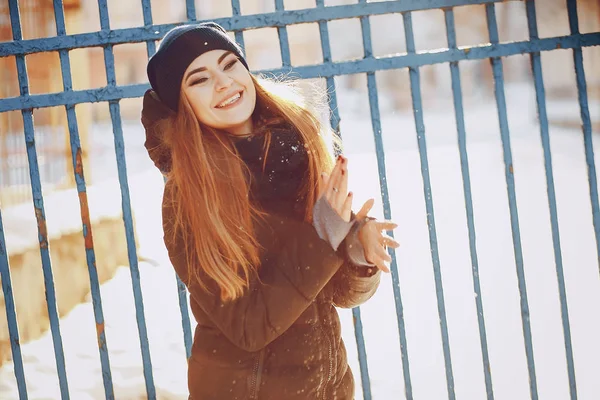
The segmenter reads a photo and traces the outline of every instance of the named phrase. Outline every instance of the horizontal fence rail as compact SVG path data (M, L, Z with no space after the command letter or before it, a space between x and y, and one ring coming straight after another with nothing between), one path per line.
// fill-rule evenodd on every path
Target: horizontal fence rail
M286 11L277 11L272 13L240 16L239 1L232 0L234 17L216 18L210 20L220 24L228 31L240 32L246 30L273 27L283 27L294 24L311 23L394 13L399 13L451 7L465 5L472 5L502 2L503 0L411 0L377 2L362 4L319 7L313 9ZM152 40L156 41L161 39L171 28L182 24L164 24L143 27L109 30L102 30L98 32L72 35L64 38L54 38L23 40L16 42L0 43L0 57L22 54L23 55L35 53L62 50L70 50L79 48L142 42Z
M521 54L528 54L559 49L574 49L600 45L600 33L588 33L578 35L541 39L503 44L482 45L461 49L451 49L375 58L375 57L354 61L327 62L317 65L293 67L293 75L303 79L319 78L404 68L471 60L479 60L497 57L505 57ZM148 83L134 85L110 85L97 89L24 96L4 99L0 101L0 112L48 107L60 105L101 102L130 98L141 97L149 87ZM255 72L276 75L290 72L290 68L277 68Z

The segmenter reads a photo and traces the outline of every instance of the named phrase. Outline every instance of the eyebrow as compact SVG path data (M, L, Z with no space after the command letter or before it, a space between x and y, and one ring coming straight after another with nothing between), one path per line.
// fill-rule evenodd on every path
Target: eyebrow
M199 67L194 69L187 74L185 78L186 82L189 78L189 77L198 72L202 72L206 70L208 68L204 67ZM217 63L220 64L223 60L223 59L227 57L228 55L233 54L231 51L227 51L224 53L218 58Z

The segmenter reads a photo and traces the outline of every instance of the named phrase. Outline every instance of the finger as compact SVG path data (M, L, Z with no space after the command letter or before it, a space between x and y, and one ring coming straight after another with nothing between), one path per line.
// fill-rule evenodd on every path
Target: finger
M349 222L351 217L353 194L351 191L347 196L342 208L340 216L345 220L343 221Z
M397 224L390 221L384 221L382 222L375 222L375 224L376 228L380 231L389 231L394 229L398 227L398 225Z
M363 205L359 211L356 215L356 219L359 220L365 219L369 212L372 208L374 204L374 199L368 199Z
M346 191L342 188L343 182L346 176L345 170L345 160L341 155L338 159L339 171L334 180L332 188L333 194L332 193L331 203L333 207L336 211L341 212L342 207L344 202L347 195L347 183L346 186Z
M323 195L326 191L327 185L329 180L329 176L327 173L323 172L321 175L321 184L319 190L319 197L323 196Z
M327 184L325 192L325 195L328 201L332 204L332 200L335 193L333 189L338 176L339 175L341 174L341 163L339 159L338 160L335 166L330 175Z
M376 257L385 260L383 261L391 262L392 260L389 254L385 251L383 247L379 246L378 245L374 252Z
M348 159L344 157L343 157L341 161L342 164L341 177L339 185L339 192L340 198L344 200L345 202L345 199L348 193Z
M382 235L380 239L380 243L384 246L393 248L397 248L400 247L400 243L396 241L392 238L386 235Z
M389 273L390 271L385 262L383 259L376 257L374 261L372 263L376 265L378 268L379 269L384 272Z

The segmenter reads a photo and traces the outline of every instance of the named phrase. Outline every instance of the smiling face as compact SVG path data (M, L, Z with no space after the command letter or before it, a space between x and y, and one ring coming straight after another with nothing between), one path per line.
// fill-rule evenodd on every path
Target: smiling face
M197 57L187 68L182 79L181 93L186 96L196 116L200 122L210 127L223 130L231 134L240 136L251 133L253 127L251 118L256 102L256 91L249 72L233 53L223 50L212 50Z

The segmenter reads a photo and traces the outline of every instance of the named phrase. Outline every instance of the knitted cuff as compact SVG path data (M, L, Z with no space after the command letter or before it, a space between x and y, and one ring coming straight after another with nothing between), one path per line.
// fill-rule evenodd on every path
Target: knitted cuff
M321 196L317 201L313 209L313 225L320 238L328 242L335 251L337 251L340 244L346 237L355 223L355 219L348 222L344 221L332 207L324 196Z

